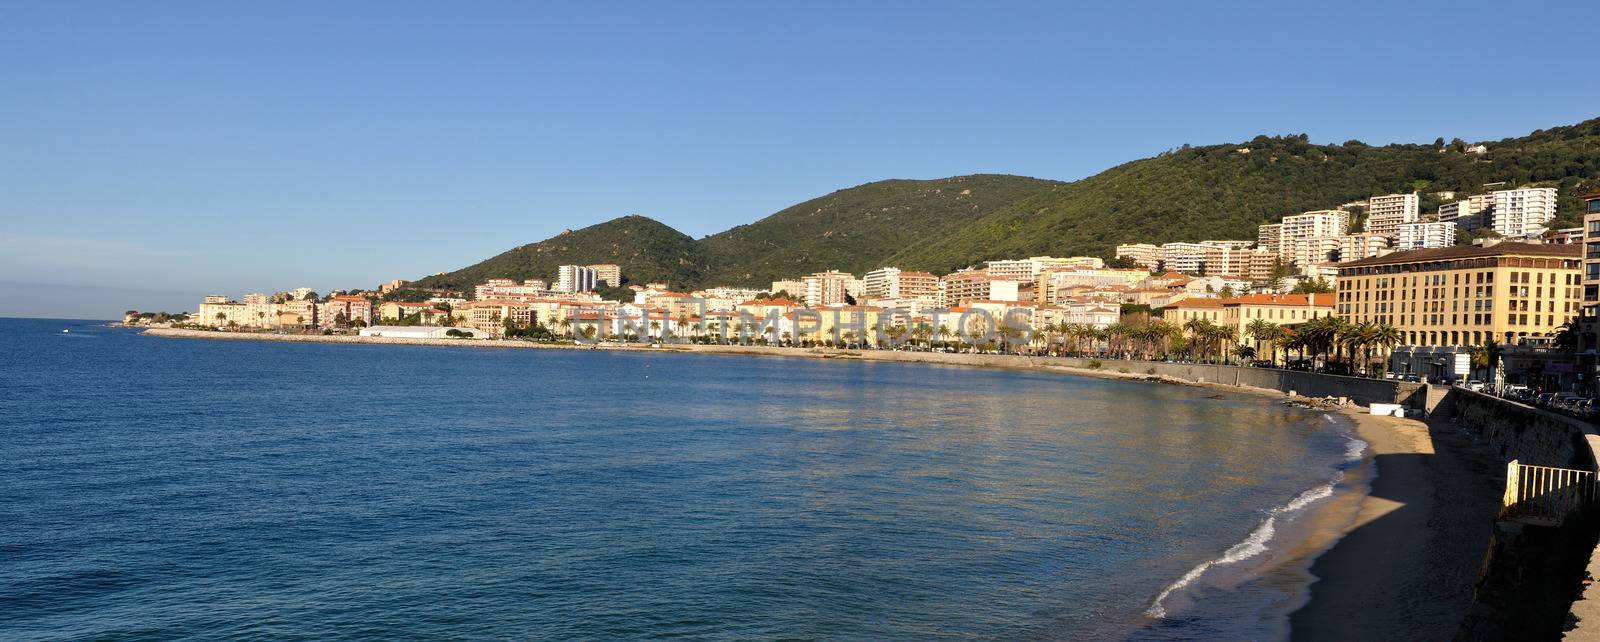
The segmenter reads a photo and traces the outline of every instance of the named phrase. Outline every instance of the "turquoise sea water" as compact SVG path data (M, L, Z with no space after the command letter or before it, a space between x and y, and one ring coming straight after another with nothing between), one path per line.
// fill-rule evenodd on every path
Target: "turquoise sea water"
M1299 517L1345 464L1352 444L1347 429L1317 414L1205 389L928 365L670 354L299 344L160 339L86 322L0 319L0 639L711 639L924 640L1273 638L1302 594L1306 578L1275 568Z

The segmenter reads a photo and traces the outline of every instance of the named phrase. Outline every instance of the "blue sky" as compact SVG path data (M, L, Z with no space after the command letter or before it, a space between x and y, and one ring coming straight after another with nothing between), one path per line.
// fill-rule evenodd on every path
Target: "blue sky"
M216 3L0 2L0 316L111 316L125 309L192 308L199 294L359 287L461 267L517 245L625 214L646 214L698 238L840 188L885 178L931 178L983 171L1072 180L1179 145L1240 141L1258 134L1308 133L1313 141L1430 142L1435 138L1494 139L1600 116L1592 34L1600 3L1315 3L1023 3L500 3L342 2ZM1514 79L1530 93L1495 94L1497 79Z

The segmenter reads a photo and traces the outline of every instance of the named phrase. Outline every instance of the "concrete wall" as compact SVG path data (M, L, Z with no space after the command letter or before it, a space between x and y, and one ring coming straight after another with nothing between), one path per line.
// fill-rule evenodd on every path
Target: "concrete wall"
M1214 365L1112 360L1103 360L1100 367L1110 371L1163 376L1187 381L1217 383L1275 390L1286 393L1292 391L1304 396L1327 397L1347 397L1362 405L1374 403L1396 403L1419 409L1425 408L1427 386L1423 384L1263 368ZM1039 362L1083 368L1089 366L1090 359L1062 358L1034 358Z
M1590 424L1562 415L1549 412L1481 393L1455 388L1450 392L1453 415L1457 423L1482 438L1489 447L1497 451L1503 462L1517 460L1524 464L1586 470L1596 470L1595 456L1586 436Z
M1592 599L1573 599L1584 594L1584 575L1600 573L1600 562L1595 548L1600 522L1592 509L1577 514L1560 527L1540 526L1509 520L1497 521L1470 609L1454 639L1462 641L1478 641L1528 639L1558 639L1569 621L1590 624L1576 639L1593 639L1593 623L1600 615ZM1523 464L1585 470L1596 470L1594 427L1582 421L1480 393L1453 387L1439 409L1453 418L1454 424L1474 434L1504 462L1516 460Z

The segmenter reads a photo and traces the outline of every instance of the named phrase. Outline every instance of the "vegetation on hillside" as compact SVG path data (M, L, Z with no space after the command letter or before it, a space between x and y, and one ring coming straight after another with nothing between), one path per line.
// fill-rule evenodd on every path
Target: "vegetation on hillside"
M1307 210L1331 208L1379 194L1419 191L1426 212L1445 199L1436 194L1454 190L1456 198L1492 190L1484 185L1502 181L1511 186L1547 186L1561 189L1561 209L1555 227L1577 225L1581 194L1600 190L1600 118L1571 126L1537 131L1528 136L1485 143L1488 152L1476 155L1463 141L1373 147L1354 140L1335 145L1312 145L1305 135L1255 138L1248 143L1179 148L1152 158L1131 162L1077 182L1064 184L983 217L932 242L908 247L887 260L904 269L946 271L996 258L1036 255L1108 254L1118 243L1192 241L1211 239L1255 239L1257 225Z
M507 278L519 280L534 278L545 279L553 284L558 275L557 267L566 264L588 265L607 263L619 264L624 280L637 283L661 281L677 286L695 286L703 281L705 265L695 241L683 233L647 217L631 215L573 231L568 231L546 240L516 248L466 268L421 279L409 285L407 290L447 289L471 294L473 286L491 278Z
M742 225L704 239L700 243L711 269L708 275L710 282L763 287L776 280L833 268L859 275L885 265L884 260L901 249L931 242L1002 207L1043 192L1058 184L1052 181L1005 175L972 175L933 180L888 180L852 187L795 205L750 224Z
M1001 175L975 175L933 180L886 180L841 190L697 241L652 219L631 215L520 247L456 272L424 278L392 297L422 296L431 288L464 291L489 278L555 278L558 264L618 263L627 282L667 281L678 288L724 285L765 288L774 280L835 268L859 275L885 265L944 273L988 260L1046 254L1110 256L1117 243L1255 239L1257 225L1307 210L1332 208L1379 194L1418 191L1426 213L1442 202L1496 189L1488 184L1559 187L1562 207L1553 227L1575 226L1581 217L1581 194L1600 191L1600 119L1493 142L1480 154L1463 141L1370 146L1354 140L1332 145L1312 144L1305 135L1258 137L1246 143L1180 148L1070 183Z

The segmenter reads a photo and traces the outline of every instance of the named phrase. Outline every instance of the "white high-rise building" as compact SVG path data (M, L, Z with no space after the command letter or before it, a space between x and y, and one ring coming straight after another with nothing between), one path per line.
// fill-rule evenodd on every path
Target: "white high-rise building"
M1338 237L1338 260L1342 262L1362 259L1377 256L1390 247L1390 237L1384 234L1368 232L1369 233L1354 234Z
M1419 222L1404 224L1398 227L1395 248L1399 251L1448 247L1454 245L1457 225L1455 220L1432 222Z
M1161 245L1162 253L1162 269L1189 274L1200 273L1204 265L1207 251L1214 248L1198 243L1166 243Z
M1280 251L1281 247L1283 225L1279 223L1277 224L1265 224L1258 226L1258 235L1257 248L1267 250L1276 254Z
M1125 258L1139 265L1149 269L1155 269L1162 259L1162 247L1152 244L1141 243L1137 244L1123 244L1116 246L1115 255L1120 258Z
M1280 244L1286 244L1292 241L1321 237L1335 237L1345 235L1349 229L1350 213L1340 210L1319 210L1283 217L1280 230ZM1280 245L1280 254L1284 250Z
M556 291L570 293L594 291L596 284L596 271L591 267L575 265L560 265L558 269L558 278Z
M1555 217L1557 208L1557 190L1553 188L1526 188L1520 189L1495 191L1491 195L1493 199L1490 210L1486 214L1485 225L1504 237L1523 237L1539 235L1546 231L1548 223Z
M1105 266L1101 258L1083 256L1067 257L1035 256L1026 259L1008 260L996 260L986 262L986 270L993 278L1023 282L1032 282L1037 280L1039 272L1045 269L1058 269L1079 268L1098 269Z
M844 304L850 281L854 280L853 275L833 270L806 275L801 280L804 287L803 297L805 303L808 307L817 308L831 305Z
M1370 197L1367 204L1367 218L1363 227L1366 232L1391 236L1395 236L1399 225L1418 221L1418 196L1414 193L1409 194L1396 194Z

